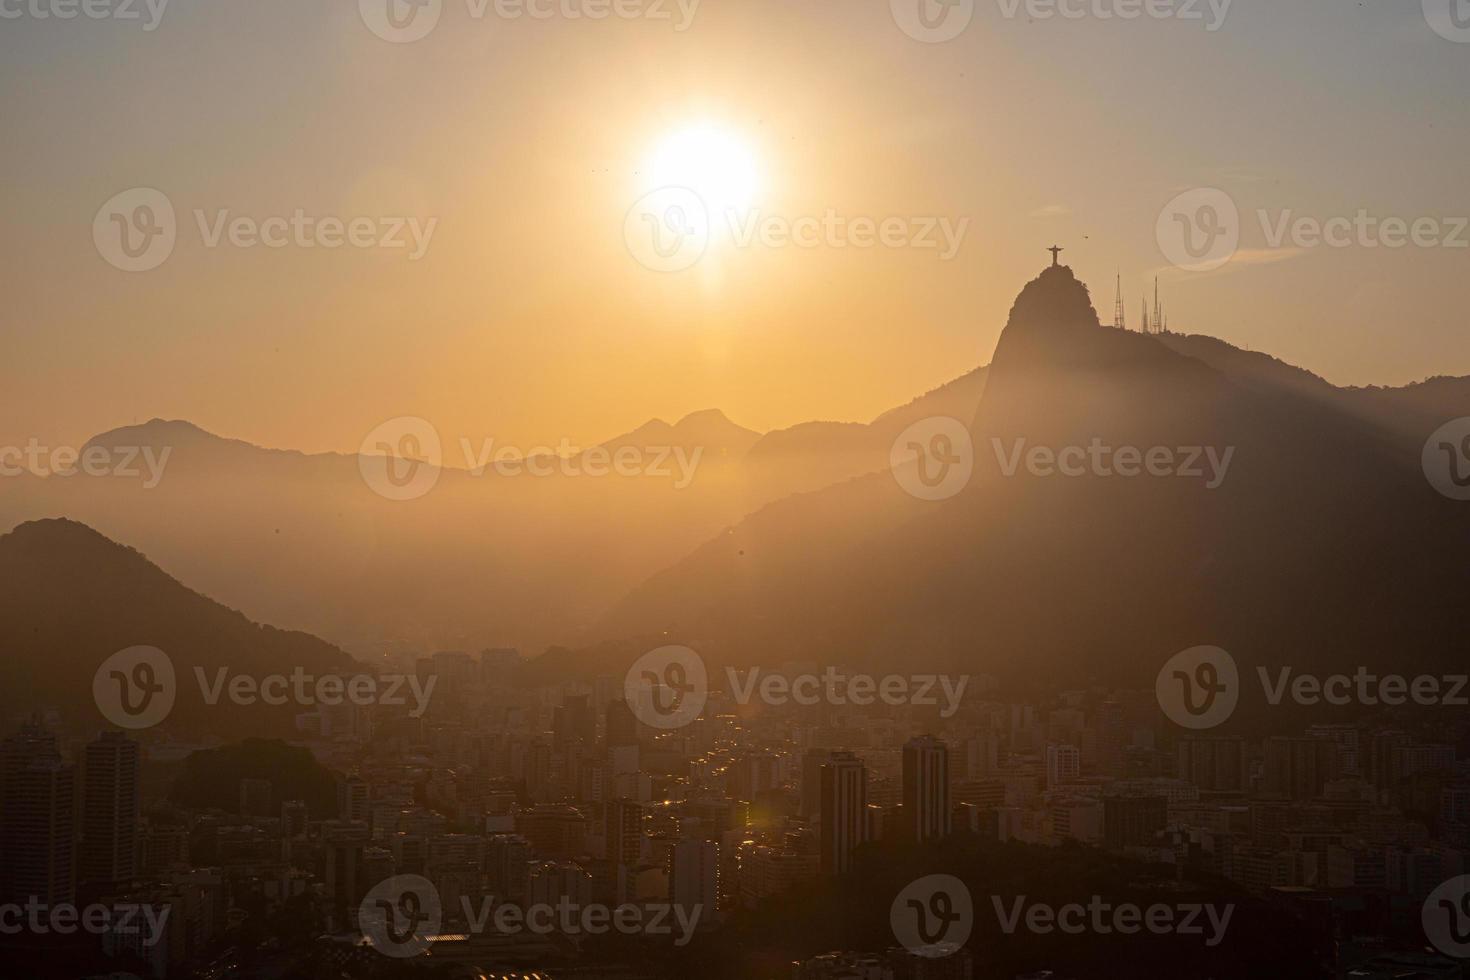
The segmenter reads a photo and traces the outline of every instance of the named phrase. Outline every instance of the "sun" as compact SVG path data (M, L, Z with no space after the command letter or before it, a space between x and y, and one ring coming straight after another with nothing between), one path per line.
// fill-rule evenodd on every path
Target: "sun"
M760 183L756 155L748 142L735 132L712 123L700 123L673 132L660 141L650 155L647 172L649 185L654 188L681 187L698 193L712 214L748 209L754 202Z

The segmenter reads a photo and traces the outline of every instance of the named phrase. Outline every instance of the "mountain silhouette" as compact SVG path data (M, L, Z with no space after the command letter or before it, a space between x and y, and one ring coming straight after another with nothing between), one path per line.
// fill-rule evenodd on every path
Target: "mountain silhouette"
M114 542L81 523L57 519L26 523L0 537L0 579L8 584L0 594L0 648L7 653L0 661L0 708L7 718L43 707L56 709L68 723L108 725L93 699L92 679L105 660L118 651L138 645L158 647L171 659L178 682L179 698L164 724L169 730L225 736L292 733L292 718L309 707L236 706L226 698L211 706L200 695L193 668L202 666L212 681L219 667L254 676L291 672L297 665L308 674L357 674L363 668L344 652L311 635L280 630L254 622L183 585L133 549Z
M1467 388L1463 380L1436 385L1436 393L1336 389L1302 372L1211 340L1133 333L1100 326L1086 288L1066 266L1050 268L1021 291L997 346L971 432L975 470L964 492L933 504L912 499L885 473L768 506L634 591L601 625L605 638L666 636L734 662L802 658L894 668L943 667L1034 683L1042 676L1148 685L1171 654L1195 645L1222 645L1249 671L1256 664L1290 664L1301 670L1360 664L1397 670L1443 669L1457 658L1457 607L1470 581L1464 554L1470 511L1433 490L1419 467L1422 442L1446 418L1470 413L1470 399L1440 416ZM1087 447L1095 440L1108 447L1209 447L1231 459L1222 482L1176 476L1065 475L1015 464L1017 449Z
M501 475L493 464L502 442L443 435L443 465L436 486L421 498L404 502L383 500L365 484L356 455L269 449L210 433L186 421L157 419L100 434L87 443L128 453L144 448L166 465L155 486L140 478L23 476L0 481L0 530L40 518L69 517L140 548L195 587L261 621L306 630L362 655L398 650L514 646L535 650L554 642L581 642L596 619L640 582L769 502L885 468L895 418L844 427L845 440L809 439L804 426L762 435L712 409L691 413L672 425L658 419L600 444L604 457L636 449L648 474L569 477L554 465L549 476ZM922 413L926 404L973 413L982 386L969 375L897 411ZM592 460L585 452L573 462L585 468Z

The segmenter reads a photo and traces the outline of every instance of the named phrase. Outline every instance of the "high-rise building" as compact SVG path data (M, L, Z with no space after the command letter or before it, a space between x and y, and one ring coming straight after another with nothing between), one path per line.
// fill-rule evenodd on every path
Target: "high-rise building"
M0 901L24 903L33 896L45 906L74 902L76 892L76 768L62 758L55 737L33 722L0 743L0 857Z
M1195 736L1182 739L1177 748L1179 777L1206 792L1242 792L1248 789L1247 772L1248 762L1244 740L1238 737Z
M486 868L488 883L494 894L510 902L523 902L527 894L530 868L532 861L532 844L523 836L512 834L496 834L488 839L486 853Z
M827 749L816 748L807 750L803 755L802 762L800 816L808 820L812 819L820 812L822 793L822 767L832 758L832 752Z
M87 745L84 752L82 777L80 878L84 883L106 889L130 883L137 873L136 860L140 802L140 744L119 731L105 731Z
M354 774L338 783L338 817L342 820L367 824L371 821L370 798L370 787L366 781Z
M282 837L286 839L304 839L307 835L309 823L309 812L306 802L298 800L290 800L282 802L280 814Z
M826 874L838 874L850 869L854 849L867 840L867 771L860 759L850 752L836 752L821 769L820 827L821 869Z
M904 745L902 760L902 798L906 834L912 841L921 842L947 837L951 830L948 749L944 742L932 736L922 736L911 740Z
M563 697L563 703L555 709L553 718L554 748L564 750L578 742L589 746L594 742L596 733L596 714L589 695L568 695Z
M761 793L775 789L780 783L780 766L778 756L768 752L758 752L738 759L734 767L736 796L742 800L751 800Z
M1077 747L1070 745L1048 745L1046 753L1046 789L1054 789L1065 784L1075 782L1080 776L1081 753Z
M529 869L528 882L528 900L531 904L556 906L564 902L577 907L584 906L591 902L592 879L590 874L575 862L544 861L532 864Z
M604 824L607 859L613 863L628 866L636 866L641 860L643 837L647 811L644 805L638 801L620 799L610 801L605 805Z
M1153 842L1155 834L1166 827L1168 800L1163 795L1107 795L1103 801L1103 835L1106 848L1117 850L1128 847L1145 846Z
M627 701L619 699L609 702L606 713L606 741L609 748L638 745L637 719Z
M714 919L718 909L718 847L714 842L703 840L680 840L671 848L669 875L671 904L692 913L698 909L698 921L707 922Z
M1306 802L1321 797L1326 782L1337 778L1337 752L1335 743L1326 738L1272 737L1266 740L1264 750L1264 779L1262 789L1265 796Z

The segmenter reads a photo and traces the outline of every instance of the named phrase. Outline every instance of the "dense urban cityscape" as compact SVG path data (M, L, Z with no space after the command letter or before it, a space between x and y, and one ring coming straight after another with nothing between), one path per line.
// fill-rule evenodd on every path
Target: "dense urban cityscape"
M295 738L224 745L106 729L93 737L58 732L40 714L4 739L0 842L5 938L19 956L72 957L79 964L113 963L153 980L227 975L226 968L308 954L302 977L333 966L364 977L412 960L522 976L642 978L644 957L666 955L817 878L848 876L867 850L888 841L927 846L955 836L1056 848L1080 845L1161 869L1178 882L1226 880L1291 917L1302 943L1343 976L1460 976L1456 961L1389 941L1441 883L1462 873L1470 821L1470 774L1457 755L1468 721L1458 713L1412 729L1387 716L1369 723L1326 723L1260 739L1189 732L1168 724L1152 692L1077 689L1026 702L1002 697L988 678L876 678L814 664L788 664L752 682L748 671L731 671L732 690L699 691L698 716L659 718L696 693L642 686L639 674L527 686L518 652L492 649L475 656L451 651L401 663L434 691L421 718L379 705L320 705L295 717ZM802 980L989 977L981 955L932 937L906 947L893 935L793 961L780 975ZM392 906L415 888L420 916L397 929L372 927L372 895ZM585 951L612 931L657 949L590 963ZM166 780L210 769L193 800ZM96 906L109 929L78 928ZM927 686L965 694L956 702L923 694ZM769 694L798 690L808 680L806 703Z

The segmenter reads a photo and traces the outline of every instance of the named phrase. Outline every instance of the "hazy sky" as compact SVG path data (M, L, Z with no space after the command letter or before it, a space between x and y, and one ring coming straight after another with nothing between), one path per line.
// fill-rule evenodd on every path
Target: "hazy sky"
M646 421L713 406L762 431L814 418L864 420L988 360L1011 301L1058 241L1107 320L1119 269L1133 321L1146 281L1162 268L1172 327L1272 353L1342 384L1402 384L1436 374L1470 374L1470 248L1269 248L1255 213L1445 219L1470 213L1465 161L1470 160L1470 46L1436 34L1415 1L1239 0L1214 32L1199 20L1006 16L1011 0L977 0L972 23L948 43L923 44L901 31L888 0L703 0L685 31L673 0L619 0L654 16L534 20L472 15L473 0L445 0L438 27L417 43L389 43L370 31L355 0L172 0L153 31L137 20L36 18L53 0L0 0L0 84L4 94L0 444L78 442L99 431L155 416L189 419L213 431L276 447L352 451L377 423L399 414L427 417L444 433L523 444L597 441ZM969 221L957 254L946 262L935 249L731 244L719 236L694 268L665 274L638 264L625 241L625 216L648 187L650 161L670 135L703 126L752 169L748 204L768 216ZM211 225L228 215L438 219L421 259L400 249L208 246L195 211ZM1223 188L1243 212L1242 255L1215 273L1191 273L1168 266L1154 229L1165 202L1191 187ZM177 246L150 272L119 272L94 244L93 217L112 196L137 186L161 190L177 212ZM598 0L557 0L577 10Z

